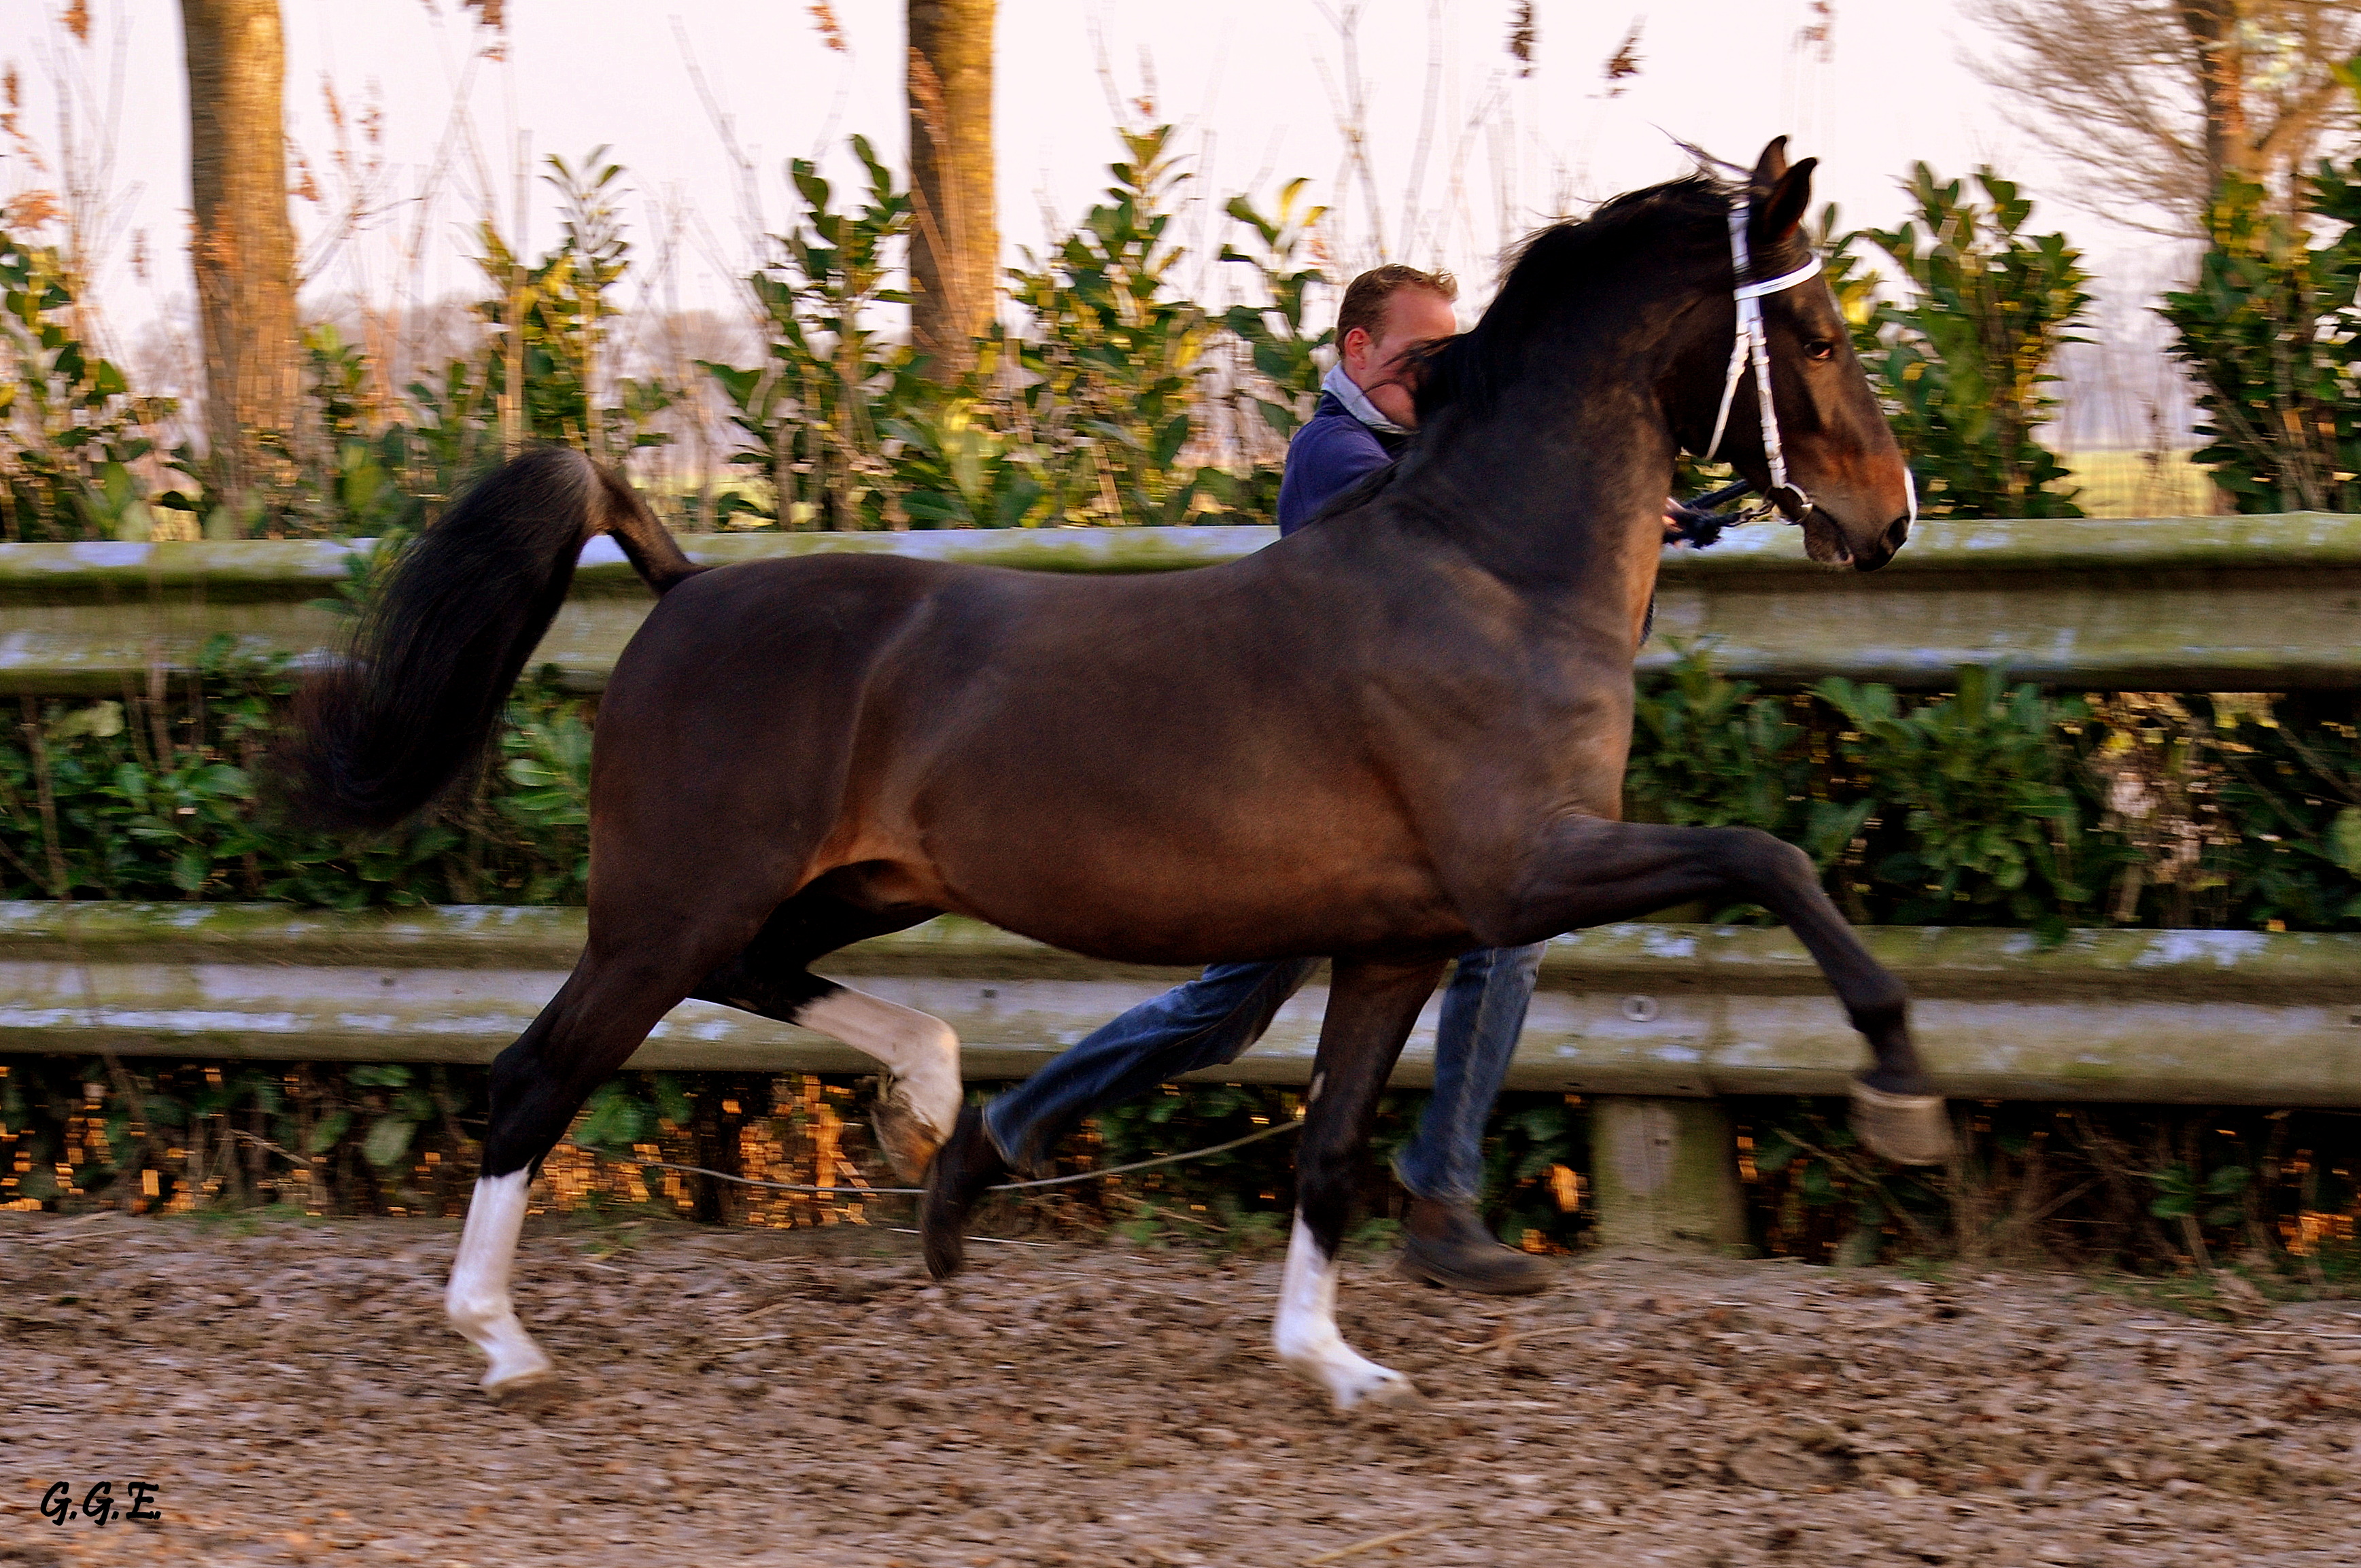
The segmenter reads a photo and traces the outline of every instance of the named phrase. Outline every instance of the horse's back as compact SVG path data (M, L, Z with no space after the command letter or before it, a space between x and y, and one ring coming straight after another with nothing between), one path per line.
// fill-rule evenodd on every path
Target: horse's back
M872 669L889 656L909 675L926 679L939 699L966 677L1011 662L996 674L1061 678L1086 667L1152 657L1168 668L1184 668L1221 644L1260 641L1287 620L1268 604L1271 588L1252 560L1182 572L1135 575L1053 573L847 553L741 564L698 574L659 600L619 662L609 695L634 701L642 688L689 685L745 694ZM1224 627L1262 634L1242 638L1222 635Z
M1352 689L1362 617L1290 575L1249 560L1183 573L1114 576L1037 573L851 553L723 567L682 583L659 603L619 663L600 715L598 771L604 807L700 839L724 830L777 843L810 874L848 863L902 868L891 880L907 899L964 908L952 888L972 883L988 918L1024 884L1060 890L1068 905L1096 904L1103 889L1165 883L1140 923L1187 928L1207 886L1280 872L1349 863L1356 874L1311 902L1416 899L1400 877L1408 845L1380 802Z

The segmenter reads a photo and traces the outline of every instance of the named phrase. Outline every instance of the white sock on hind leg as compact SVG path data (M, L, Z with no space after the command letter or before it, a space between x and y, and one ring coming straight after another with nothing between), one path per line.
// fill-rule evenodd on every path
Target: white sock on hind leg
M958 1037L949 1025L928 1014L841 986L798 1009L793 1021L798 1025L831 1036L882 1062L893 1078L892 1095L908 1108L938 1144L948 1137L957 1118L962 1092Z
M488 1356L490 1364L481 1384L488 1390L536 1380L553 1373L553 1363L522 1328L513 1310L509 1288L514 1256L527 1205L531 1170L522 1169L498 1178L479 1178L474 1190L445 1298L446 1315L454 1327Z

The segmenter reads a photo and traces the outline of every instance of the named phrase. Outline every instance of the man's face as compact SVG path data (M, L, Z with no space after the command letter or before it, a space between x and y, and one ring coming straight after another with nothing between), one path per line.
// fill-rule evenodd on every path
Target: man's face
M1409 286L1396 289L1386 301L1378 335L1357 327L1347 334L1339 352L1346 373L1385 417L1407 428L1416 424L1412 389L1407 376L1419 349L1455 334L1457 327L1451 303L1429 289Z

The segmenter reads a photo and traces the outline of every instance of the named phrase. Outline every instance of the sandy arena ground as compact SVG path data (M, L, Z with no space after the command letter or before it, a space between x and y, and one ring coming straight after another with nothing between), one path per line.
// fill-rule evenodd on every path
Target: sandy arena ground
M441 1324L437 1298L456 1226L423 1221L209 1223L1 1214L0 1563L774 1565L1287 1564L2354 1563L2361 1561L2361 1319L2340 1303L2283 1307L2230 1326L2164 1310L2123 1285L2026 1273L1919 1283L1889 1272L1588 1255L1551 1295L1499 1305L1404 1284L1375 1255L1348 1269L1342 1321L1359 1347L1415 1376L1426 1404L1377 1419L1340 1420L1276 1366L1265 1347L1278 1258L1074 1246L978 1245L955 1288L928 1288L908 1236L851 1227L787 1233L531 1221L521 1259L519 1307L574 1381L543 1409L496 1409L476 1391L474 1355ZM43 1519L45 1488L150 1481L160 1523Z

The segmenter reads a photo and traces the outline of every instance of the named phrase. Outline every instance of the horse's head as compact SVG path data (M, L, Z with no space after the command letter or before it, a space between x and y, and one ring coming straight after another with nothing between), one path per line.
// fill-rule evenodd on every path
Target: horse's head
M1727 397L1718 454L1803 525L1807 552L1817 561L1872 571L1886 564L1907 538L1916 510L1909 469L1851 345L1846 323L1800 232L1816 159L1788 164L1783 137L1766 146L1744 192L1749 272L1738 284L1774 281L1804 269L1803 280L1759 295L1776 422L1772 436L1783 452L1790 489L1776 493L1754 367L1737 368L1730 350L1743 313L1734 302L1694 313L1700 325L1680 355L1671 413L1682 444L1699 454L1713 446L1712 428Z

